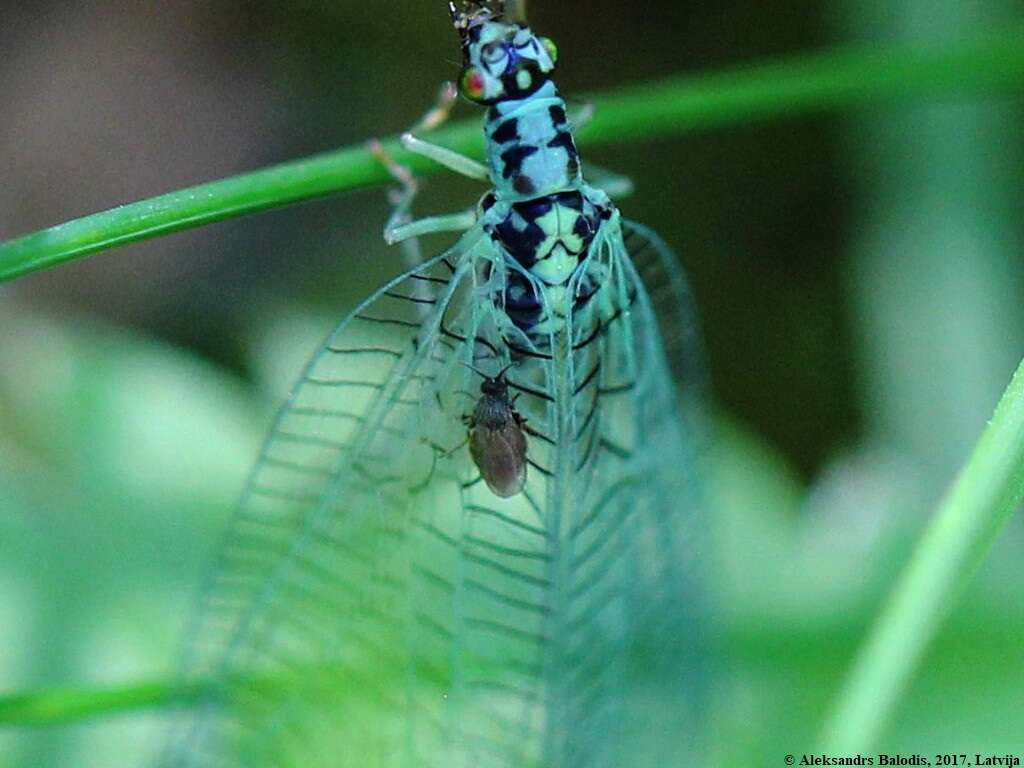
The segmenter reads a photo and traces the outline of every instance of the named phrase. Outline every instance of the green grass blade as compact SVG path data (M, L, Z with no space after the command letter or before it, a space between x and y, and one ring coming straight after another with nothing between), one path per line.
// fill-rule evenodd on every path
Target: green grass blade
M53 690L11 695L0 697L0 726L50 726L121 713L131 713L150 708L163 708L197 701L205 692L203 686L192 683L138 682L116 687L96 689L62 688Z
M590 96L600 109L581 135L586 145L614 144L669 136L722 125L823 110L853 107L880 100L897 100L1018 88L1024 81L1024 29L1017 27L970 41L935 49L908 47L834 52L714 74L678 77ZM387 182L390 178L364 147L356 146L167 194L75 220L0 244L0 282L125 244L318 197ZM470 120L433 133L433 140L455 150L481 158L483 146L479 120ZM423 175L439 170L427 161L399 149L393 138L386 144L399 160Z
M1024 366L1022 362L977 445L940 506L858 656L848 680L825 727L824 742L826 754L852 754L869 750L884 728L928 645L959 595L1024 496Z

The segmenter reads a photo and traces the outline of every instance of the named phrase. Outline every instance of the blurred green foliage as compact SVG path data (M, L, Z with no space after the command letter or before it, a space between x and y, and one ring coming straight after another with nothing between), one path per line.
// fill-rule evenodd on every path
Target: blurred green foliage
M710 576L719 627L714 648L713 760L716 765L777 765L786 753L810 752L854 652L935 502L980 430L1020 354L1024 323L1021 313L1021 101L979 99L737 128L684 139L615 147L595 159L632 175L639 191L626 208L677 245L699 298L719 416L708 476L714 556ZM0 325L0 692L169 678L189 607L270 415L306 356L334 320L399 266L378 240L386 209L381 195L371 194L268 215L166 240L167 253L147 244L5 288ZM218 67L255 77L263 97L262 137L242 164L138 192L137 196L399 130L416 117L454 67L444 15L426 3L285 3L183 4L180 19L202 78ZM1016 21L1010 3L909 2L632 4L602 0L580 7L533 0L534 25L558 37L563 53L562 88L571 93L857 40L874 44L911 37L937 43ZM1006 533L928 656L881 747L904 752L1024 752L1020 728L1024 630L1022 534L1016 525ZM167 716L145 713L57 727L0 730L0 766L135 766L152 752ZM70 18L88 31L89 4L75 4L68 17L13 10L2 37L11 50ZM447 210L472 199L476 191L459 181L433 181L422 210ZM12 222L14 208L0 209L3 236L64 218L59 207ZM166 114L188 120L190 91L184 82L161 92ZM78 162L108 163L114 148L79 143ZM28 91L48 72L23 55L18 73ZM111 206L123 198L85 195L72 215ZM94 34L106 57L129 54ZM118 7L145 23L151 7ZM228 108L223 130L243 129Z

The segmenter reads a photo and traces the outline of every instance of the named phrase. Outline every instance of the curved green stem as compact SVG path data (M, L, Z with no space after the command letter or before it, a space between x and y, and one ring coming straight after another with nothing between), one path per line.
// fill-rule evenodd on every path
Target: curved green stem
M858 656L848 680L825 727L824 739L825 753L839 755L868 751L883 730L925 651L971 575L983 561L996 538L1024 497L1024 362L1017 371L971 456L939 507Z
M200 684L175 684L163 682L143 682L101 689L86 689L66 688L0 697L0 725L43 726L65 723L122 712L133 712L143 709L164 707L195 702L207 694L207 688Z
M1024 29L1016 28L971 41L928 51L905 47L828 53L716 74L672 78L588 97L600 107L581 137L590 146L650 139L751 120L862 105L870 101L906 99L1018 87L1024 82ZM0 244L0 282L132 242L348 190L389 182L389 176L365 147L357 146L221 180L94 214ZM479 120L471 120L434 133L431 139L456 151L480 158L484 152ZM423 175L439 170L423 158L406 153L392 137L384 145L401 162Z

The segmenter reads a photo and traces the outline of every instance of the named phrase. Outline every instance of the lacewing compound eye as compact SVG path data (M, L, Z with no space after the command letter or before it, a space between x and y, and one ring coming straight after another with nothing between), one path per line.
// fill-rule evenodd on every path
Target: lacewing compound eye
M509 498L521 492L525 485L527 472L525 420L516 410L508 395L508 385L503 371L496 377L485 377L481 387L481 396L472 413L463 418L469 430L469 444L471 456L487 485L494 494L502 498Z
M478 101L484 98L486 90L486 82L482 73L476 67L469 67L463 74L460 81L461 91L464 96L472 101Z

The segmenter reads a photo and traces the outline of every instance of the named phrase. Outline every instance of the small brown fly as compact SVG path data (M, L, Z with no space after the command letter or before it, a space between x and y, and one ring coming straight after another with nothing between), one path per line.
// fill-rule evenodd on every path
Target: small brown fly
M527 473L527 434L526 420L515 410L514 401L509 399L506 368L493 378L477 371L484 379L481 385L481 395L472 413L464 416L463 420L469 431L468 438L471 456L487 485L494 494L502 498L509 498L521 492L525 486Z

